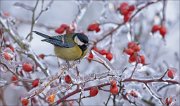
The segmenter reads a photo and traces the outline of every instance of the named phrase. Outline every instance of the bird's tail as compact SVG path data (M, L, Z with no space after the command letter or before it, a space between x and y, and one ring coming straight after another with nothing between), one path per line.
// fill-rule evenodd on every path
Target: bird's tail
M36 31L31 31L35 33L36 33L36 34L41 36L45 38L51 38L51 37L47 35Z

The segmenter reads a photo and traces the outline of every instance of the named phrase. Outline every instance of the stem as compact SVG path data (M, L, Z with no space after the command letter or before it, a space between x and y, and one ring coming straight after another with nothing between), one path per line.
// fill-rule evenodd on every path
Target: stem
M37 0L34 8L32 12L33 14L32 15L32 19L30 20L32 20L30 32L26 38L27 40L29 36L30 38L30 42L33 38L32 35L33 27L34 29L35 19L35 12L38 5L39 0Z
M60 99L58 100L53 104L51 105L54 105L52 106L57 105L65 100L71 96L76 94L82 91L80 90L82 89L76 89L76 90L66 95ZM109 83L105 83L103 84L97 85L98 89L99 88L106 86L111 84ZM83 90L86 91L87 91L91 89L91 87L88 87Z

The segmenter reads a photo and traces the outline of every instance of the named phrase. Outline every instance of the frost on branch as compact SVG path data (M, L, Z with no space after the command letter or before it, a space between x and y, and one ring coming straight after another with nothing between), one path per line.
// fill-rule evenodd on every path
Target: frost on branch
M180 102L178 101L180 97L179 66L178 36L179 27L177 24L179 15L174 8L179 1L162 0L144 1L93 1L89 0L85 1L76 0L78 1L37 0L35 1L14 1L11 5L11 1L0 1L2 8L0 12L0 105L8 105L13 104L26 106L29 105L65 105L69 106L76 105L103 105L126 106L133 105L137 106L146 105L165 105L169 106L173 105L178 106ZM82 33L88 36L89 40L88 51L86 55L82 60L70 61L68 65L65 61L55 56L52 45L41 41L43 39L33 33L35 30L46 34L50 36L60 36L63 34ZM12 99L8 96L13 92ZM7 7L3 8L5 4Z
M31 11L33 11L34 8L31 6L18 2L17 2L13 5L16 6L17 6L25 9Z

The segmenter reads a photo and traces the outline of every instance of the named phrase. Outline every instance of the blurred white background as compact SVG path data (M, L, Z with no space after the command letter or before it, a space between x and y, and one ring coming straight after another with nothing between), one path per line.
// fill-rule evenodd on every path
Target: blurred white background
M54 0L54 1L49 9L41 15L37 23L41 23L47 26L50 26L54 28L58 27L62 24L72 24L78 13L78 3L82 3L82 5L87 7L86 11L82 13L77 22L78 29L88 34L91 40L97 35L94 33L87 33L87 26L92 23L100 20L102 15L106 8L104 8L106 3L114 4L115 8L122 2L127 0L120 0L114 1L116 0L92 1L88 0L79 2L71 0ZM179 31L180 25L179 19L180 19L180 0L168 0L166 11L166 22L168 29L168 33L166 37L166 44L160 44L163 45L160 49L162 50L159 56L161 56L161 60L167 61L170 66L179 69L179 64L176 60L174 55L175 51L179 56L180 35ZM27 5L34 6L36 1L34 0L0 0L0 11L6 12L16 19L28 23L20 23L18 26L18 31L21 37L26 37L30 30L31 24L27 22L31 22L32 13L20 7L14 6L14 3L18 2L23 3ZM127 36L122 34L121 37L116 36L114 37L115 41L112 51L115 57L112 62L116 67L125 60L123 55L122 57L122 50L126 45L128 41ZM8 105L18 105L19 99L23 94L24 89L20 87L16 87L8 86L4 92L5 100ZM30 44L33 50L38 54L42 53L47 54L54 54L53 46L47 43L41 41L42 38L34 34L34 38ZM141 12L146 19L147 20L153 20L155 11L159 11L162 10L162 3L158 3L149 7ZM84 99L84 104L92 105L96 104L101 106L103 104L103 100L107 100L109 93L100 92L98 96L88 99ZM88 74L92 72L98 72L99 69L102 69L102 67L94 69L96 66L96 64L89 64L86 60L81 66L81 70L83 70L82 74ZM35 25L34 31L35 30L51 35L58 35L52 30L46 30L46 28L37 26ZM149 45L156 45L162 39L156 35L148 41ZM53 66L57 66L57 62L54 57L49 57L44 60ZM108 13L109 20L119 19L119 22L122 22L122 16L118 15L114 15ZM98 44L99 48L105 48L107 41L103 41L105 42ZM150 30L151 26L146 23L144 23L148 25L143 29L146 31ZM147 53L151 46L147 46L147 49L144 45L144 49L146 49L145 53ZM149 1L151 0L137 0L140 3ZM49 4L49 0L45 0L45 5ZM41 6L39 5L37 10L37 14L40 10ZM132 0L127 2L133 3L137 2L134 0ZM57 67L50 67L54 70L58 70ZM127 26L120 28L120 30L124 30ZM101 35L101 31L100 34L96 34L99 36ZM111 18L115 16L115 19ZM35 77L39 77L36 74ZM152 53L151 49L149 52ZM0 104L1 106L1 101Z

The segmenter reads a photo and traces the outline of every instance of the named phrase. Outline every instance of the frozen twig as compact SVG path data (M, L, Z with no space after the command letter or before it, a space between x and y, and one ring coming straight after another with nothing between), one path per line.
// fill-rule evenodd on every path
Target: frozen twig
M103 104L105 104L105 106L108 106L108 103L110 99L111 95L111 93L108 97L107 101Z
M37 0L33 10L32 13L32 15L31 22L32 20L30 32L26 38L27 40L28 38L29 36L30 38L30 42L33 38L32 37L32 32L34 27L35 21L35 12L39 2L39 0Z
M0 17L0 24L2 25L12 38L21 48L22 49L26 51L29 51L30 55L29 53L30 56L29 57L33 59L38 65L42 70L47 77L48 75L47 71L48 73L48 71L40 61L39 59L38 61L36 54L29 49L31 49L26 42L23 42L23 41L20 37L17 32L13 32L10 27L8 29L8 25L6 25L7 20L3 19Z
M48 10L52 4L54 0L51 0L45 8L44 7L44 0L42 0L41 10L39 14L36 16L35 16L37 5L38 7L39 0L37 0L34 8L32 12L33 14L32 13L32 18L31 23L32 21L31 25L31 29L30 32L26 38L27 40L29 36L30 37L29 41L31 41L33 39L32 34L32 33L34 26L39 18L42 14L44 12Z

